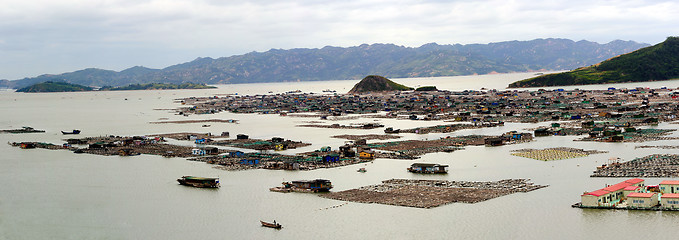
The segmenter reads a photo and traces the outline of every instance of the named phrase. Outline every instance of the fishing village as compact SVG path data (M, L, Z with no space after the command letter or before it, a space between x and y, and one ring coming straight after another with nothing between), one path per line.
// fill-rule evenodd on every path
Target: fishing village
M189 132L154 134L138 136L107 136L64 139L65 143L13 142L9 144L25 149L40 148L55 150L68 150L80 154L135 156L143 154L184 158L191 161L202 162L227 171L259 169L275 170L308 171L368 163L378 159L411 160L418 159L425 154L461 151L470 146L487 147L530 143L544 137L583 136L575 141L614 142L640 142L678 139L669 135L675 130L653 128L660 123L675 121L679 103L679 92L668 88L652 89L641 88L609 90L552 90L418 91L379 92L338 94L333 92L313 93L291 92L279 94L249 95L228 95L177 99L178 108L171 111L185 117L226 112L237 114L275 114L281 117L313 118L317 119L295 126L358 131L379 130L385 134L348 134L327 136L347 140L344 145L322 147L293 154L277 153L296 148L308 149L313 143L276 137L265 139L250 138L247 132L231 135L228 129L214 134ZM422 208L430 208L456 202L471 204L519 192L531 192L548 186L534 184L525 179L508 179L496 181L451 181L418 179L386 179L381 184L318 195L325 198L351 202L372 203ZM591 177L679 177L678 155L653 155L644 158L605 164L596 169ZM604 153L604 151L560 147L544 149L520 149L513 151L511 155L543 161L563 160ZM329 179L297 179L269 189L274 192L327 192L334 187ZM495 135L449 135L464 130L499 128L507 123L530 123L537 127ZM614 200L630 199L649 190L635 190L626 195L615 191L596 191L583 195L582 207L591 207L589 196L599 197L598 202L607 204ZM426 162L418 162L403 170L418 174L444 174L455 165ZM181 184L196 187L219 187L219 178L184 176L176 180ZM240 123L235 119L213 119L202 120L156 121L148 124ZM398 129L381 123L380 118L423 123L421 127ZM399 140L405 136L422 135L440 134L432 138ZM643 186L643 182L635 181L620 189L632 186ZM31 127L20 131L7 133L23 133L34 132ZM346 124L333 123L352 120L363 121ZM430 127L429 121L447 122ZM369 174L364 167L357 172Z

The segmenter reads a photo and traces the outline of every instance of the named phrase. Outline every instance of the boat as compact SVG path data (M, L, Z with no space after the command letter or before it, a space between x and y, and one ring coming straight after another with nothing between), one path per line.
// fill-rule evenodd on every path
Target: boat
M299 192L314 192L312 193L321 192L327 192L333 187L330 181L325 179L316 179L314 180L303 180L288 182L283 182L282 186L278 187L270 188L270 191L281 192L292 192L290 191Z
M195 187L204 188L216 188L220 187L219 178L207 178L203 177L187 176L183 176L180 178L176 180L182 185Z
M367 171L365 168L361 168L356 171L358 172L362 172L363 173Z
M76 129L71 131L70 132L62 131L60 132L65 135L74 134L78 134L82 131Z
M283 226L275 222L275 219L273 223L265 222L260 220L260 222L263 227L267 227L277 229L281 229L282 227Z
M448 169L448 165L443 165L431 163L414 163L407 169L409 172L418 173L425 173L429 174L436 173L447 173Z

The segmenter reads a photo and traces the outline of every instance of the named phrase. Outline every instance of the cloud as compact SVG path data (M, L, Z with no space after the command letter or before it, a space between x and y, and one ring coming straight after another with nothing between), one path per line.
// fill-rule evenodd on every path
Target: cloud
M367 43L391 43L413 47L432 42L442 44L467 43L480 43L553 37L606 42L618 39L640 41L654 44L679 31L679 3L672 1L562 1L494 0L460 1L408 0L387 1L383 0L314 1L310 0L284 1L257 0L253 1L181 0L76 0L46 1L7 0L0 10L0 78L19 78L48 72L57 73L91 67L119 70L137 65L160 68L205 56L218 57L277 48L318 48L329 45L346 47Z

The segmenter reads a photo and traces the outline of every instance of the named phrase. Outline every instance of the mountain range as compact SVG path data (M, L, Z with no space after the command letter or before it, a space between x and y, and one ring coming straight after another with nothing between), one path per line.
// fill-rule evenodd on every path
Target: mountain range
M192 61L175 65L162 69L153 69L137 66L119 72L94 68L90 68L61 74L48 74L11 81L4 80L0 81L0 87L19 88L46 81L60 81L89 86L123 86L131 84L156 83L187 83L220 84L306 81L360 79L368 75L378 75L392 78L453 76L464 75L534 71L567 70L595 64L603 60L649 46L648 44L618 40L603 44L582 40L577 42L567 39L550 38L527 41L512 41L484 44L468 44L440 45L432 42L415 48L386 44L365 44L348 48L327 46L319 49L309 49L303 48L286 50L274 49L264 52L255 52L227 57L215 58L198 58Z

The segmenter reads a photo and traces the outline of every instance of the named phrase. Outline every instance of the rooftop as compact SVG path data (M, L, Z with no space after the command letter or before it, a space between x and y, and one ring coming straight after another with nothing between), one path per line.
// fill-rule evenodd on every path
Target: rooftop
M664 194L660 197L663 198L679 198L679 193L666 193L668 194Z
M610 192L603 189L599 189L601 190L598 190L591 192L583 194L582 196L587 195L591 195L599 197L600 196L605 195L610 193Z
M636 197L637 198L650 198L657 194L658 193L652 193L654 192L648 193L642 193L635 192L628 194L628 198Z
M679 185L679 180L665 180L660 183L660 184L665 185Z
M633 178L635 179L630 179L625 181L626 183L635 184L642 182L644 182L644 180L639 178Z

